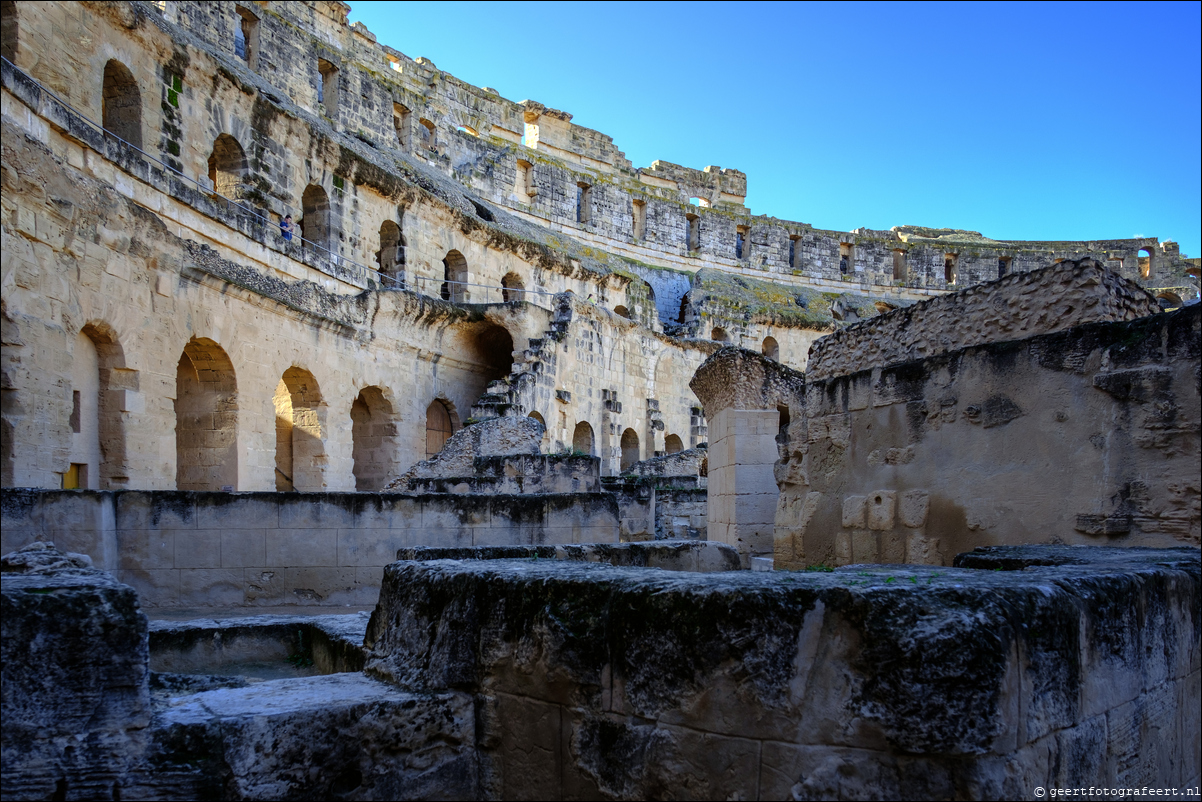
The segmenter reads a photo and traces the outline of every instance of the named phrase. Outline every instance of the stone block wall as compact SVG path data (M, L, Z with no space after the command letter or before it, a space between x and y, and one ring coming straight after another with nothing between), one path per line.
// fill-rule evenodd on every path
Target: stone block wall
M249 493L239 494L161 491L34 491L5 489L3 493L3 553L46 539L69 551L82 553L138 591L146 607L201 607L311 605L369 605L375 602L384 565L392 562L399 547L425 545L452 546L618 542L618 507L612 495L604 493L553 494L533 496L494 495Z
M768 799L895 798L1027 798L1036 787L1194 787L1199 778L1200 588L1198 550L1026 548L976 555L962 568L862 566L825 573L666 573L634 568L509 560L402 562L388 566L381 601L367 629L367 674L413 690L458 689L475 697L483 798L670 797Z
M1202 354L1202 308L1196 306L1127 322L1095 323L1018 341L975 346L909 362L805 382L805 419L790 426L784 457L776 468L781 490L775 554L778 567L874 562L949 563L953 554L981 545L1049 542L1162 546L1200 543L1202 426L1198 379Z

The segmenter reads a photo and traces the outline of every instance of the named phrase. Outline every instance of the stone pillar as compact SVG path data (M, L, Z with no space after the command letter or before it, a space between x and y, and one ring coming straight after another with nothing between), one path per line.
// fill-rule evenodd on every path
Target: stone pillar
M741 348L725 347L711 355L695 373L689 385L703 405L708 421L707 539L725 543L737 549L744 566L759 570L772 568L774 558L775 524L780 493L774 470L780 453L776 438L780 429L781 409L793 409L798 423L804 412L805 375L759 354ZM799 427L789 432L801 432Z
M752 557L772 557L774 548L774 525L779 494L773 469L779 453L775 439L779 429L779 414L777 410L726 408L717 413L709 422L707 539L728 544L737 549L745 568L749 566Z

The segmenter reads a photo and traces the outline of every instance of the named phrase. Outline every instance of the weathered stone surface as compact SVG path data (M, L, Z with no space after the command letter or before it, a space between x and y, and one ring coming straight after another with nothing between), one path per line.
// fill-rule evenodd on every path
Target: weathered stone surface
M525 455L538 455L545 428L541 423L529 417L502 417L483 421L461 429L448 439L440 452L429 459L418 463L405 474L388 485L389 490L407 490L411 480L450 477L470 477L475 475L474 464L477 457Z
M472 698L461 693L409 694L355 673L328 676L266 682L243 688L208 691L174 699L156 716L145 773L131 785L123 798L200 797L227 799L468 799L477 797Z
M700 572L741 570L738 552L725 544L697 541L672 541L662 540L653 542L548 546L493 546L453 549L422 546L397 550L397 559L403 561L458 560L503 560L514 559L555 560L571 562L597 562L620 566L656 568L667 570Z
M1162 710L1156 700L1198 693L1202 574L1195 549L1095 552L1081 549L1079 562L1009 571L858 565L828 573L667 574L638 569L525 560L400 562L388 567L382 596L367 633L368 674L414 689L457 689L478 695L480 758L487 796L537 796L824 798L1024 797L1037 785L1136 784L1181 785L1200 771L1191 736L1196 710ZM1012 561L1064 562L1056 549L1025 547L1005 552ZM1099 727L1160 734L1136 745L1098 738ZM1133 767L1129 757L1137 752L1151 758Z
M1121 322L1151 315L1160 311L1154 297L1138 285L1109 270L1095 259L1083 259L1006 277L862 321L818 340L812 347L805 372L812 381L935 356L982 343L1022 339L1092 322Z
M2 652L2 767L0 785L5 799L90 799L119 797L126 776L135 766L144 746L151 717L146 642L147 622L133 589L47 545L39 545L6 557L0 581L0 645Z

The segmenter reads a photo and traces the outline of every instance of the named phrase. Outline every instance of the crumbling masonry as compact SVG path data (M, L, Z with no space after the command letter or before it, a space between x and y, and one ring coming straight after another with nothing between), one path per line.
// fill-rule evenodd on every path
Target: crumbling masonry
M1202 536L1202 332L1198 260L1155 238L1076 242L1001 242L970 231L907 226L839 232L750 213L746 175L729 167L633 166L609 138L532 99L514 103L383 45L338 2L5 2L0 3L0 289L0 473L4 567L4 797L323 797L992 797L1080 781L1197 786L1199 703L1198 545ZM144 609L377 605L370 625L269 618L240 625L146 623ZM250 685L210 663L233 653L310 661L311 674ZM287 734L267 750L256 720ZM314 720L341 737L309 738Z

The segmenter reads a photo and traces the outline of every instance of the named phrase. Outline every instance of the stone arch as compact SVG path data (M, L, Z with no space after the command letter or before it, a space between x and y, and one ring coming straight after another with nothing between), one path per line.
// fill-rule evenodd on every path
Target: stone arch
M17 5L15 0L3 0L0 4L0 55L12 63L16 65L19 34L19 28L17 12Z
M429 459L441 451L446 442L458 428L458 419L451 404L445 398L435 398L426 409L426 445L425 458Z
M466 259L460 251L453 249L443 258L444 272L444 280L440 294L443 300L447 300L458 303L466 302L470 296L466 286L468 275L468 264Z
M390 278L401 279L404 271L405 257L404 247L405 243L400 225L393 220L385 220L381 225L379 231L380 250L376 254L379 270L381 274Z
M426 150L437 150L437 141L436 128L434 123L428 119L424 118L419 118L419 127L418 131L421 147Z
M549 431L545 420L542 414L537 411L533 411L528 414L528 417L537 421L543 425L544 431L540 443L540 449L545 452L549 443Z
M593 429L587 421L581 421L576 424L573 432L572 449L574 453L595 456L595 438Z
M1157 293L1156 297L1158 305L1164 310L1170 310L1180 308L1183 302L1179 295L1168 290Z
M484 377L490 382L504 378L512 372L514 345L512 336L507 329L494 323L487 323L474 333L471 344L475 357L484 368Z
M628 428L623 431L620 441L621 458L620 463L620 471L624 473L635 464L640 461L640 447L638 435L632 428Z
M300 225L303 243L317 246L328 251L332 249L332 239L331 212L328 194L321 186L310 184L304 191L302 197L302 214Z
M762 354L766 357L773 360L779 361L779 355L780 351L778 341L774 338L770 336L764 338L762 345Z
M1151 248L1140 248L1137 254L1137 258L1139 270L1139 277L1142 279L1150 279L1154 274L1154 254Z
M241 194L240 183L247 170L247 161L244 149L233 136L223 133L217 137L208 160L208 177L216 193L231 199L239 199Z
M711 332L711 340L718 342L729 342L729 336L725 329L721 327L714 327Z
M379 386L370 386L362 389L351 405L353 474L357 491L378 491L383 489L396 472L399 449L397 438L398 433L393 405Z
M114 58L106 63L103 73L102 100L102 124L104 129L135 147L142 148L142 121L141 94L134 76L126 66Z
M193 337L184 348L177 366L175 410L176 418L176 489L200 491L236 490L238 485L237 415L238 407L236 375L232 363L224 349L212 339Z
M321 491L326 487L325 476L326 457L324 452L325 408L318 383L312 373L298 366L293 366L284 371L273 398L276 414L276 490Z
M680 436L674 434L670 434L665 437L664 443L665 449L665 453L670 455L684 450L683 442Z
M525 287L521 278L516 272L510 271L503 277L501 282L502 288L502 298L503 302L514 302L526 300L524 291Z
M126 436L123 411L124 392L136 391L136 373L127 369L124 352L114 329L106 323L93 320L83 327L79 336L87 338L94 349L97 359L96 407L98 428L99 462L96 487L101 490L125 488L128 481L128 468L126 462Z

